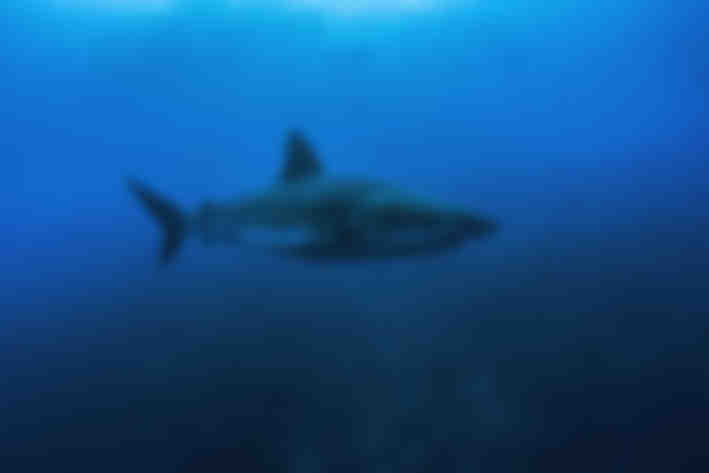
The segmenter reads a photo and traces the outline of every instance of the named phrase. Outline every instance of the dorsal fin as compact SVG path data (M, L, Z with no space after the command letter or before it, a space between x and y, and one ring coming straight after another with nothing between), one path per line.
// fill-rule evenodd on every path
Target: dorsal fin
M287 138L285 149L285 160L281 175L281 180L285 182L316 176L322 172L322 167L310 144L306 140L302 132L295 130L290 132Z

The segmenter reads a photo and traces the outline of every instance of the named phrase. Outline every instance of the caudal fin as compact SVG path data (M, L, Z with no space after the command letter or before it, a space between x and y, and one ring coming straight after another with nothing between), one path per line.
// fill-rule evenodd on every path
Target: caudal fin
M187 221L185 216L178 206L166 198L160 195L135 179L126 179L128 187L141 203L151 216L152 215L162 228L164 235L159 260L160 264L164 265L173 260L185 237L187 226Z

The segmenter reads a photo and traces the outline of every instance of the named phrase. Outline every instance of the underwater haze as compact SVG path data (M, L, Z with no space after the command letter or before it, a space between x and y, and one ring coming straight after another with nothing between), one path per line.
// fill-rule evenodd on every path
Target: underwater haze
M0 5L0 209L0 472L123 472L418 473L439 472L707 472L709 411L708 192L709 16L701 1L566 0L350 0L9 0ZM434 255L382 261L312 263L236 246L206 247L189 239L170 266L158 268L160 229L125 187L126 177L140 179L192 211L205 201L235 198L272 186L282 169L285 138L293 128L304 131L329 174L365 176L494 217L500 229L491 237Z

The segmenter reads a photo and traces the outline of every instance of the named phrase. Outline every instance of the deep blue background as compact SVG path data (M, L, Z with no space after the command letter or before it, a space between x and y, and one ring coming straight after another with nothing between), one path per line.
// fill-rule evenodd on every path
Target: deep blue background
M709 415L707 290L709 203L707 160L708 18L702 2L513 0L491 1L424 14L339 17L312 10L289 11L275 7L230 8L220 1L185 1L166 12L123 12L53 7L43 0L23 0L0 6L0 160L0 470L5 472L220 471L316 472L703 471ZM393 263L313 265L233 248L205 249L190 241L171 268L155 270L158 230L122 186L124 175L139 176L191 209L204 198L226 198L269 185L279 170L284 132L295 125L307 131L331 173L375 176L497 216L503 229L494 239L434 258Z

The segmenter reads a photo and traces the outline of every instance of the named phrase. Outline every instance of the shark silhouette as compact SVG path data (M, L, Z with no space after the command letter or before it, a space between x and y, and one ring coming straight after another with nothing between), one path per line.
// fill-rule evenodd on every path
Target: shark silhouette
M458 246L467 240L484 238L494 233L499 225L491 218L423 200L386 183L360 178L338 178L325 175L322 164L311 146L300 131L291 131L286 140L284 164L277 182L259 194L229 201L203 203L194 213L186 213L174 203L134 178L127 179L128 187L163 229L164 235L159 261L164 265L173 260L183 241L190 236L197 236L206 244L254 244L285 255L316 260L354 260L404 257L441 251ZM250 239L254 230L277 236L275 243L257 232L255 240Z

